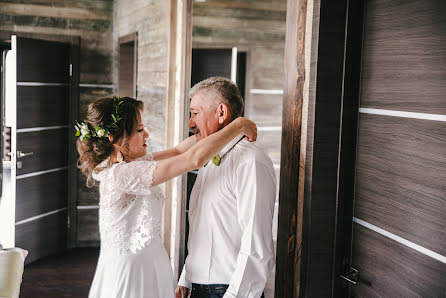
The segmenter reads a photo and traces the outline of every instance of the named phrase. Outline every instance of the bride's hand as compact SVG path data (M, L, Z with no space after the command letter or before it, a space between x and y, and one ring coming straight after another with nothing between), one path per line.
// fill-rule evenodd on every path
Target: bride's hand
M240 126L241 134L245 135L246 139L251 142L252 142L256 141L257 135L257 128L255 123L243 117L239 117L234 121L238 121Z

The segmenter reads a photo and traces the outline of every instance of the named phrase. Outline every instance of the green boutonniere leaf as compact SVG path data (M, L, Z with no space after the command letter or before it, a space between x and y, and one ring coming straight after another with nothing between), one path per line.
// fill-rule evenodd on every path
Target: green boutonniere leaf
M216 155L212 158L212 163L213 161L214 165L219 166L221 162L221 159L219 155L218 154Z

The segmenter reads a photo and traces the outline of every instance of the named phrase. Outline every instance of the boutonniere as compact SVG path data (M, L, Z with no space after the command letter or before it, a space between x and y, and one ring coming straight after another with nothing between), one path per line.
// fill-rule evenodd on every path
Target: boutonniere
M218 154L215 155L212 159L212 161L215 166L219 166L221 163L222 158L236 146L245 136L244 136L238 140L234 145L221 156Z

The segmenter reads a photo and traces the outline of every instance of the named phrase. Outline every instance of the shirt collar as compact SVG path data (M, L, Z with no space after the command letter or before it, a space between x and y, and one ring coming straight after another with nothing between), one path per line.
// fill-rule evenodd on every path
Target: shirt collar
M221 158L230 150L240 141L240 139L244 137L244 135L240 134L239 134L224 147L218 154Z

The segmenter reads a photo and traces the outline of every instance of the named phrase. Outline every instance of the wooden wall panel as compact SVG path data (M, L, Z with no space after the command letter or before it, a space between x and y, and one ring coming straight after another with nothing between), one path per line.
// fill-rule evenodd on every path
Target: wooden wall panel
M67 207L68 201L67 187L68 175L68 171L66 170L51 173L17 180L16 213L16 221L18 221L55 210Z
M166 109L168 74L169 67L168 63L171 1L157 1L153 2L137 0L133 1L131 6L126 0L113 1L115 14L113 26L113 41L117 46L119 38L135 32L138 32L138 54L137 61L138 65L137 78L137 89L138 99L145 103L145 125L148 129L151 139L151 145L155 151L165 149L166 139L166 120L167 109ZM116 82L118 78L117 67L114 71L114 81ZM117 56L116 50L114 55Z
M426 1L411 0L407 1L401 0L397 1L375 0L366 2L366 9L365 22L361 106L365 107L438 114L446 114L446 15L446 2L442 0Z
M446 264L418 252L393 240L385 237L373 231L356 224L354 224L354 245L353 249L354 253L352 266L359 270L360 281L356 286L352 286L353 297L446 297Z
M48 88L34 87L27 87L23 86L17 89L17 105L21 107L17 112L17 118L18 128L40 127L62 125L68 125L68 119L64 116L68 114L69 94L69 88L64 86L56 86Z
M60 129L34 132L21 133L17 134L17 140L18 148L24 152L33 152L33 155L24 157L18 160L22 162L22 168L17 168L17 174L20 175L26 173L51 169L61 167L68 166L68 128L64 129ZM46 146L46 144L55 144L53 147Z
M361 219L443 255L446 255L446 248L445 244L446 236L446 207L444 199L446 192L446 123L442 122L363 114L360 117L357 172L355 216Z
M26 260L26 264L41 258L58 252L64 249L66 246L67 212L63 211L33 221L16 226L16 246L28 250L29 254Z
M99 225L98 221L99 217L99 209L82 209L78 211L78 226L77 230L78 234L78 245L83 246L98 245L100 237L99 232Z
M91 188L86 187L86 177L79 170L78 172L78 177L79 185L82 186L78 188L78 206L87 206L98 205L99 203L99 182L94 183L96 185Z
M260 148L271 158L272 162L276 165L280 165L280 146L276 146L281 143L281 130L275 131L258 131L258 136L255 145Z

